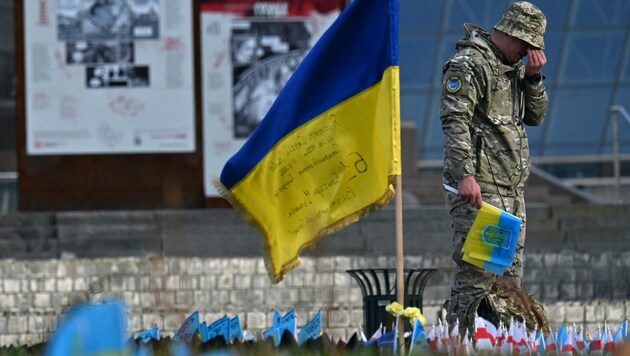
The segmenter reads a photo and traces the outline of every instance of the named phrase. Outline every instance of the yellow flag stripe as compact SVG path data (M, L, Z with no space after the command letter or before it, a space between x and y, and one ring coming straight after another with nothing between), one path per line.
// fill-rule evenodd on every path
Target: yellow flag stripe
M385 71L381 82L332 108L296 129L277 143L252 171L230 191L233 201L248 213L265 236L266 265L272 281L278 282L292 269L299 264L299 252L312 246L323 236L350 224L376 207L385 205L393 195L392 183L395 175L401 175L400 149L399 66L392 66Z

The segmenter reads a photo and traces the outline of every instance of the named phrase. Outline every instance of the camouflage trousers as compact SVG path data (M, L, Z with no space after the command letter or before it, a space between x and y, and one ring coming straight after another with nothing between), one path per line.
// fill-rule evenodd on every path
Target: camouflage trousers
M450 208L454 232L452 257L458 266L451 292L450 299L446 301L444 306L447 313L446 319L451 326L458 320L460 324L460 335L464 335L467 330L468 335L473 335L475 313L481 316L497 325L501 317L502 302L507 297L499 295L506 289L515 289L520 290L523 272L523 249L525 238L525 204L522 192L510 197L482 193L483 201L515 215L523 220L513 265L507 269L503 276L498 276L466 262L462 260L463 255L461 251L468 233L478 212L476 208L463 202L456 194L446 193Z

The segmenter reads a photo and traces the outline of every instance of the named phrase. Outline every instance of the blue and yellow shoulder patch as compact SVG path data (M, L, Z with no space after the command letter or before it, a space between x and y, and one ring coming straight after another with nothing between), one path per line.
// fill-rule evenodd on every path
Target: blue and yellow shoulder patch
M456 77L450 77L446 82L445 87L448 93L456 93L460 90L462 86L462 82L460 78Z

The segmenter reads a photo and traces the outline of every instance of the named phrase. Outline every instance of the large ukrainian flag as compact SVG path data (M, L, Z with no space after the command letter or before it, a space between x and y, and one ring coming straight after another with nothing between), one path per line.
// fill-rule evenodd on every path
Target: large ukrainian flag
M266 265L271 280L276 283L282 280L285 274L299 264L299 253L306 248L312 248L319 238L353 223L376 207L383 207L393 195L394 176L401 174L400 154L399 73L398 50L398 0L353 0L311 50L286 84L262 122L242 148L228 161L222 170L218 191L259 228L265 236Z

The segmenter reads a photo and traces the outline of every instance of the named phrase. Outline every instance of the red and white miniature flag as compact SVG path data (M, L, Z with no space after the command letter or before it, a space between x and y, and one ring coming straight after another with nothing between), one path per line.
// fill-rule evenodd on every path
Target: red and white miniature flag
M436 351L438 351L438 338L436 334L436 329L435 325L433 325L427 339L429 342L429 343L431 350Z
M596 329L596 331L590 343L589 347L590 349L589 354L600 355L601 355L603 351L602 336L600 330L600 326L598 325Z
M460 342L459 324L459 320L457 319L450 333L451 343L452 344L455 349L459 346Z
M611 330L607 323L604 323L604 334L602 338L603 348L604 353L609 354L610 352L610 354L614 353L615 349L615 345Z
M577 352L576 348L574 344L574 339L573 332L569 331L567 332L567 336L568 337L564 338L564 342L560 349L560 355L567 356L572 356L574 352Z
M488 329L487 324L492 324L486 321L483 317L475 316L475 333L474 337L477 351L486 350L493 350L495 342L495 335L491 333Z
M584 339L584 330L582 325L581 325L579 330L575 328L574 341L579 353L583 353L585 351L586 345Z
M556 334L550 327L549 329L549 333L547 337L546 342L545 354L553 354L557 355L558 353L557 345L555 339L556 341Z
M468 331L466 331L457 351L457 356L472 356L476 355L476 352L473 347L468 337Z
M513 354L524 354L528 355L531 354L531 350L528 341L527 333L525 325L516 322L513 331Z

